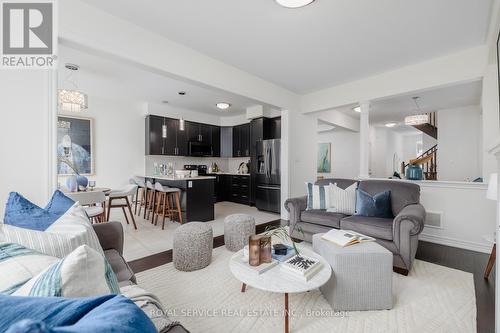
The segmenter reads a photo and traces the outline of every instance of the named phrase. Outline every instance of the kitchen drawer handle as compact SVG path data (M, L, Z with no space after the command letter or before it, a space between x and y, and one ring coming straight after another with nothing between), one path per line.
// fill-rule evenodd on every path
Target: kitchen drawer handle
M280 187L276 187L264 186L256 186L259 188L263 189L276 190L280 190Z

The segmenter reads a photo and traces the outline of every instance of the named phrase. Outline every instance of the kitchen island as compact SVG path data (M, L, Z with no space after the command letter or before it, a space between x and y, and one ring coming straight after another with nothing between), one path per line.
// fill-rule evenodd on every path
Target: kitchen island
M181 189L181 208L184 222L198 221L203 222L214 220L214 206L215 202L214 197L215 176L203 176L184 178L180 178L171 176L153 175L142 175L136 177L151 181L153 184L157 182L163 185Z

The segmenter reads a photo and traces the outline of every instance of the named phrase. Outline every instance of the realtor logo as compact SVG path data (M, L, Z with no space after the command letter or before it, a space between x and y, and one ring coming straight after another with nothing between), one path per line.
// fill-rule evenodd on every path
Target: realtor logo
M2 33L2 57L1 66L4 68L53 68L55 65L55 49L57 41L54 26L55 28L54 19L55 19L54 2L51 0L29 3L5 0L1 1Z

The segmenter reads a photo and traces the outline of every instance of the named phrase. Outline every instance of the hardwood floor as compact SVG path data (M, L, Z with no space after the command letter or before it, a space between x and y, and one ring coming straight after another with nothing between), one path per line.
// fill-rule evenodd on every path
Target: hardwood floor
M474 277L477 311L477 332L484 333L495 332L495 270L492 271L489 280L484 279L483 274L488 261L488 254L481 253L447 246L421 241L416 255L417 259L456 269L472 273ZM168 250L157 254L129 262L130 267L136 273L172 262L172 250ZM276 220L271 222L257 226L257 233L263 232L267 226L280 224L281 220ZM214 248L224 245L224 235L214 237Z

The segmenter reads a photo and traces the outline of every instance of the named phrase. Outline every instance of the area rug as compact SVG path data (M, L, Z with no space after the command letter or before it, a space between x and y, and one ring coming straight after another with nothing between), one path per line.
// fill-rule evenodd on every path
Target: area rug
M394 309L381 311L334 312L318 290L297 294L291 294L289 298L291 315L290 324L290 332L420 332L476 332L476 310L473 274L417 260L407 277L393 273ZM212 262L207 268L193 272L178 272L171 263L137 274L139 285L159 296L172 319L180 321L191 333L204 332L254 332L261 333L284 331L283 315L284 295L260 291L249 286L244 294L240 290L241 284L230 272L228 264L232 253L221 247L214 250Z

